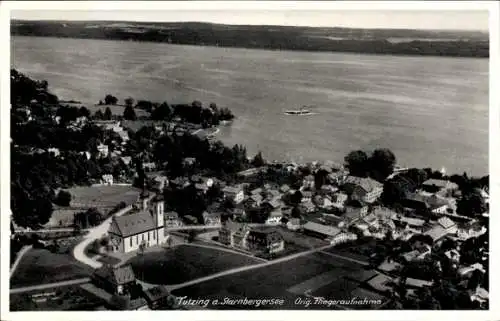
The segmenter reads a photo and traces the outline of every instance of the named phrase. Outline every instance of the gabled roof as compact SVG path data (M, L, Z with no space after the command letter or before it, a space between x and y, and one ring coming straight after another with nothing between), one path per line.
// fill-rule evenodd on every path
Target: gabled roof
M120 217L113 216L112 224L116 224L118 235L125 237L149 231L155 229L156 227L152 217L148 212L141 211L137 213L127 215L119 216Z
M243 190L244 189L240 186L225 186L222 191L225 193L232 193L236 194Z
M128 264L120 267L104 266L98 269L94 272L96 275L109 281L117 285L120 285L136 281L135 275L130 264Z
M442 217L438 219L439 226L440 225L446 229L450 228L454 226L456 226L455 222L450 219L451 218L446 217Z
M263 189L262 191L262 188L257 188L253 190L252 189L251 194L254 195L262 193Z
M342 231L341 230L335 227L321 224L310 221L303 225L303 229L305 230L309 230L318 233L323 234L327 236L334 236L340 233Z
M383 184L380 183L370 178L364 178L352 176L348 176L345 180L344 184L351 184L359 186L361 188L367 192L370 192L374 190L374 189L378 189L383 188Z
M269 204L271 207L275 209L280 207L281 206L281 202L277 199L273 199L269 201L264 202L266 203L264 204Z
M149 302L153 302L167 297L169 296L169 292L166 290L164 286L156 286L151 288L144 290L144 293L146 298Z
M449 185L449 181L445 180L437 179L430 179L426 181L421 185L431 186L435 186L441 188L445 188Z

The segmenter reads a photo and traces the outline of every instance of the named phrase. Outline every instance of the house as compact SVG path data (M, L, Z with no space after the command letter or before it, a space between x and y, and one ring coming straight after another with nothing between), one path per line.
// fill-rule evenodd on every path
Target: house
M338 172L329 173L327 177L329 182L332 184L337 185L342 185L344 181L347 176L347 173L343 171L336 171Z
M305 189L313 189L315 186L315 180L313 175L308 175L306 176L305 176L302 183L302 187Z
M195 165L196 163L196 158L190 157L188 157L183 159L183 166L186 167L191 167Z
M343 184L343 188L352 200L362 201L366 203L372 203L376 201L381 195L383 191L383 184L380 183L370 178L363 178L352 176L348 176L345 180Z
M406 284L408 287L419 288L425 287L429 287L433 285L433 281L430 281L412 278L406 278ZM399 278L395 280L396 285L398 282L399 284Z
M446 194L452 192L456 191L458 189L458 185L447 180L435 179L429 179L422 184L422 189L430 193Z
M330 194L334 193L338 191L338 188L332 185L328 184L327 185L323 185L321 188L321 191L325 194Z
M485 303L489 301L489 293L486 289L479 287L475 288L477 289L471 290L469 291L470 297L472 301L477 301L482 304L483 303Z
M219 242L226 245L237 248L244 249L248 249L248 245L247 243L248 239L248 235L250 231L250 227L247 224L234 222L229 220L224 223L219 231Z
M343 232L331 237L326 238L326 241L330 242L331 245L334 245L344 243L351 241L353 241L357 239L357 235L353 233L345 233Z
M339 208L343 208L348 199L348 195L340 192L337 193L336 193L332 196L332 200L333 206Z
M300 208L306 213L311 213L315 211L316 210L316 206L311 202L306 202L301 204L300 203Z
M60 152L58 148L48 148L47 152L50 153L52 153L54 157L58 157L60 154Z
M183 218L185 222L189 225L193 225L198 224L198 219L195 217L191 215L185 215Z
M171 227L176 227L181 226L183 225L182 221L179 216L177 212L173 211L171 211L164 214L164 225L166 228Z
M170 296L170 294L168 290L163 286L154 286L154 287L144 290L144 296L148 305L151 310L158 310L163 308L168 305L167 300L169 300Z
M290 230L295 231L301 228L301 222L299 218L290 218L286 225L286 227Z
M365 206L360 208L356 207L352 207L348 206L350 207L346 207L346 212L342 215L342 219L343 221L345 226L348 226L354 223L364 217L368 214L368 207Z
M336 227L322 224L310 221L309 221L303 225L302 228L305 234L324 239L331 237L333 237L341 233L340 229Z
M457 238L460 240L464 241L470 238L474 238L484 234L487 230L487 228L478 224L470 224L464 227L458 228L457 233Z
M104 174L106 175L102 175L101 184L106 185L113 185L113 175L109 174Z
M242 187L243 186L225 186L222 191L226 199L228 199L237 204L241 203L244 199L244 191Z
M476 270L478 270L483 273L486 273L486 271L481 263L474 263L476 264L471 264L473 265L463 267L458 270L459 275L463 277L467 275L471 275L472 272Z
M108 145L107 145L102 144L102 143L97 146L98 156L100 158L106 158L108 156L109 152L109 150Z
M200 183L195 183L195 189L199 192L203 194L206 194L209 188L206 184Z
M446 251L445 254L448 259L450 259L453 264L458 265L460 262L460 254L456 249L453 249Z
M263 204L263 206L267 206L272 211L279 209L282 205L281 201L279 199L275 198L268 201L265 201Z
M281 194L278 190L274 189L271 189L267 191L268 198L275 199L273 198L278 198L278 200L281 196Z
M431 250L430 246L426 245L418 249L413 250L409 252L402 254L402 256L407 262L418 261L424 260L427 256L431 254Z
M245 219L246 217L246 212L244 208L242 207L236 207L231 209L230 208L230 213L234 219Z
M202 215L203 216L204 224L207 225L220 225L221 223L221 215L218 213L209 213L205 211Z
M170 186L180 189L187 187L192 184L191 183L190 180L186 177L178 177L173 180L168 181Z
M292 189L288 186L290 185L284 184L280 187L280 191L285 194L286 193L287 193Z
M302 191L301 194L302 192L302 197L301 201L302 203L311 202L312 200L313 193L310 191Z
M424 220L416 218L405 216L398 214L392 218L394 221L399 222L405 226L412 229L416 231L422 232L424 228L425 222Z
M132 157L128 156L124 156L122 157L121 158L121 159L124 165L128 166L128 164L129 166L132 160Z
M262 230L258 229L251 229L248 234L247 241L248 249L254 252L269 253L278 253L283 251L285 247L285 243L282 235L277 231L273 229L266 229Z
M401 203L406 207L412 209L418 212L422 212L429 211L433 213L440 214L445 214L448 207L448 201L445 200L433 194L429 196L427 196L420 194L411 194Z
M148 209L148 205L147 199L143 199L144 208L140 211L136 213L120 216L113 216L108 232L110 239L111 250L115 252L126 253L136 250L141 246L147 247L161 244L165 242L164 223L164 202L160 197L153 199L152 209Z
M456 233L458 229L456 223L449 218L447 217L442 217L438 219L438 223L441 227L445 229L448 234L452 234Z
M281 220L283 217L283 216L280 210L273 210L269 215L269 216L266 221L266 224L270 224L275 225L280 224Z
M159 192L162 192L167 185L168 187L168 179L166 176L162 175L156 175L155 177L151 179L151 188Z
M263 191L263 189L261 188L255 188L257 189L253 189L250 193L252 195L260 195Z
M437 225L432 228L424 233L424 234L429 236L432 238L433 242L437 242L442 239L449 234L446 228L445 228L440 225Z
M144 171L149 172L157 170L155 169L157 168L155 163L153 162L145 162L144 164L143 162L143 167Z
M263 197L259 194L252 194L250 197L250 198L255 204L255 205L259 206L263 200Z
M105 265L101 267L94 271L91 278L93 283L98 287L103 289L112 294L122 295L130 293L131 289L136 285L136 278L134 273L130 264L119 267L114 267L109 265Z

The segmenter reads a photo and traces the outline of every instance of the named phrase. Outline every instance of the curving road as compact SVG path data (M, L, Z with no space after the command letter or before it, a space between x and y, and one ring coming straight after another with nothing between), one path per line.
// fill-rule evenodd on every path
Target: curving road
M32 247L32 245L28 245L30 246L24 246L19 252L14 263L13 264L10 270L10 278L13 275L18 265L22 258Z
M82 263L90 266L96 269L101 267L102 263L94 260L89 257L85 254L85 248L95 240L100 238L107 233L112 220L113 215L99 225L91 229L89 229L89 233L85 235L83 240L73 249L73 255L75 259ZM121 210L114 214L114 216L120 216L130 211L133 208L130 206Z

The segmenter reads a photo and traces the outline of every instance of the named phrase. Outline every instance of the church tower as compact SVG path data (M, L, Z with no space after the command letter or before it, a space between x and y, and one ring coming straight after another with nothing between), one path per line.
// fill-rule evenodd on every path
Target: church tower
M160 195L155 197L152 214L153 214L153 220L156 228L158 244L162 244L165 240L164 223L164 202L163 197Z

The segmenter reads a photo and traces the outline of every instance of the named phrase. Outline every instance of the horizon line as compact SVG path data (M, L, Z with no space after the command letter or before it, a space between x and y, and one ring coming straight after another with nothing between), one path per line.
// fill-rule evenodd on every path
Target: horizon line
M423 28L407 28L403 27L399 28L389 27L365 27L331 26L292 25L278 24L256 24L246 23L242 24L234 23L222 23L198 20L186 21L155 21L133 20L116 20L112 19L106 20L86 20L42 19L16 19L11 18L10 22L16 21L25 22L23 21L36 22L53 22L76 23L81 23L85 22L90 23L100 23L104 22L123 23L168 24L195 24L193 23L225 26L235 26L274 27L308 28L315 29L339 29L362 30L387 30L410 31L439 32L454 32L477 33L489 34L490 32L489 28L485 30L481 29L471 30L473 29L460 29L438 28L427 29Z

